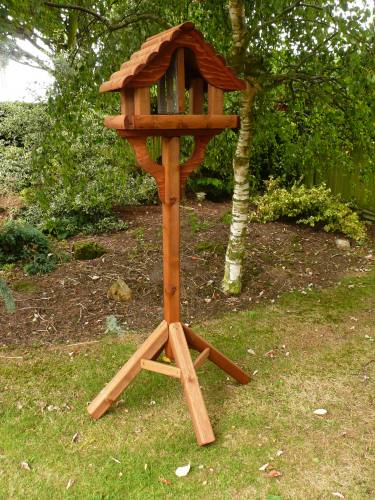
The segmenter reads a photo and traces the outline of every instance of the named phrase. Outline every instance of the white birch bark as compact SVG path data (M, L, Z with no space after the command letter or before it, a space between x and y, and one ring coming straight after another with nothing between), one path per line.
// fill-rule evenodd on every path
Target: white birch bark
M232 204L232 214L229 240L226 253L224 277L222 283L222 288L225 293L232 294L240 294L242 285L243 263L245 251L249 209L249 169L250 147L252 135L251 124L251 110L258 87L248 80L246 87L242 94L240 110L241 124L239 137L233 162L234 178L234 190ZM243 0L229 0L229 10L233 34L233 53L234 59L240 62L241 57L246 50L244 46L246 30L245 19L245 12Z

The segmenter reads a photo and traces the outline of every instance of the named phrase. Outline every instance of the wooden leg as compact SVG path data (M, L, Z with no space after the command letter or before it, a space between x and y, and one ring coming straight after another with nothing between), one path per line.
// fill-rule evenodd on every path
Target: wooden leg
M196 373L193 364L183 329L181 323L178 322L169 324L169 340L177 366L181 369L181 382L183 386L185 395L188 405L194 428L197 439L199 445L204 445L213 442L215 438L208 415L207 411Z
M242 384L247 384L251 378L228 358L208 342L198 335L185 325L183 327L187 341L190 347L200 352L204 351L205 349L209 348L209 352L208 359L219 367L229 375Z
M160 352L162 348L168 339L168 325L166 321L162 322L131 357L128 361L119 371L115 376L95 398L88 407L89 414L95 419L100 418L108 409L112 404L129 385L131 382L141 370L141 359L152 359L156 353Z

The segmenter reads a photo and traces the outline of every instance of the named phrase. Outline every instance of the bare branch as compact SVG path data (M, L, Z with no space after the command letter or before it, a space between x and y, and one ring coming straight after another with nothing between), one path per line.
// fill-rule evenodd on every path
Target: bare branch
M53 73L52 68L44 61L40 58L34 55L22 48L18 44L8 49L8 57L20 63L21 64L46 71L51 74ZM34 62L34 66L30 61Z

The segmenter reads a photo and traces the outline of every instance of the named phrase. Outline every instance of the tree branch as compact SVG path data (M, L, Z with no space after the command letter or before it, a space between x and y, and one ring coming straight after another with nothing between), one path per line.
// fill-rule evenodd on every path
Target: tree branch
M66 10L74 10L82 12L94 17L100 22L106 26L109 31L115 31L126 27L139 21L144 20L151 20L156 22L160 24L165 27L169 28L171 26L165 20L156 14L150 13L143 13L130 15L124 20L115 23L111 23L106 17L92 10L82 6L70 4L58 4L53 2L47 1L43 1L44 5L48 7Z
M255 36L259 31L263 29L267 26L271 25L280 20L285 18L288 14L297 8L301 7L310 8L314 8L318 10L325 10L324 7L318 5L305 3L300 0L297 0L295 3L284 9L273 17L263 22L258 26L249 32L246 38L247 43L250 42L251 37Z
M307 73L299 72L292 72L290 73L282 74L266 75L264 79L272 82L270 86L281 84L279 83L298 81L302 82L306 81L312 83L322 83L326 82L337 83L337 79L331 76L321 75L312 75Z
M54 73L52 69L48 64L38 57L30 53L16 44L12 47L8 47L8 57L12 59L21 64L29 66L37 69L41 69L46 71L51 74ZM35 65L33 65L26 60L34 61ZM22 60L23 57L26 61Z

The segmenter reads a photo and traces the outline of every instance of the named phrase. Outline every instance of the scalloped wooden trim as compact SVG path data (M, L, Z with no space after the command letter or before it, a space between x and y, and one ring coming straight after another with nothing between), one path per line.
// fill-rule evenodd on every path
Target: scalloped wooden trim
M143 136L138 137L126 137L133 148L137 162L141 168L147 172L155 178L158 188L159 198L163 203L165 200L165 189L164 166L153 161L150 157L147 145L147 137ZM180 180L181 190L189 176L202 162L204 158L206 148L210 140L215 136L217 132L204 135L194 136L195 145L191 157L182 165L180 165Z
M199 136L194 136L195 145L194 150L190 159L181 166L180 175L180 182L182 187L191 173L201 164L204 158L206 148L211 139L216 135L215 133L207 135Z
M157 163L153 161L150 157L149 152L147 146L147 137L127 137L127 139L133 148L137 161L141 168L147 172L155 178L158 187L159 199L163 202L165 198L165 191L164 170L163 165Z

